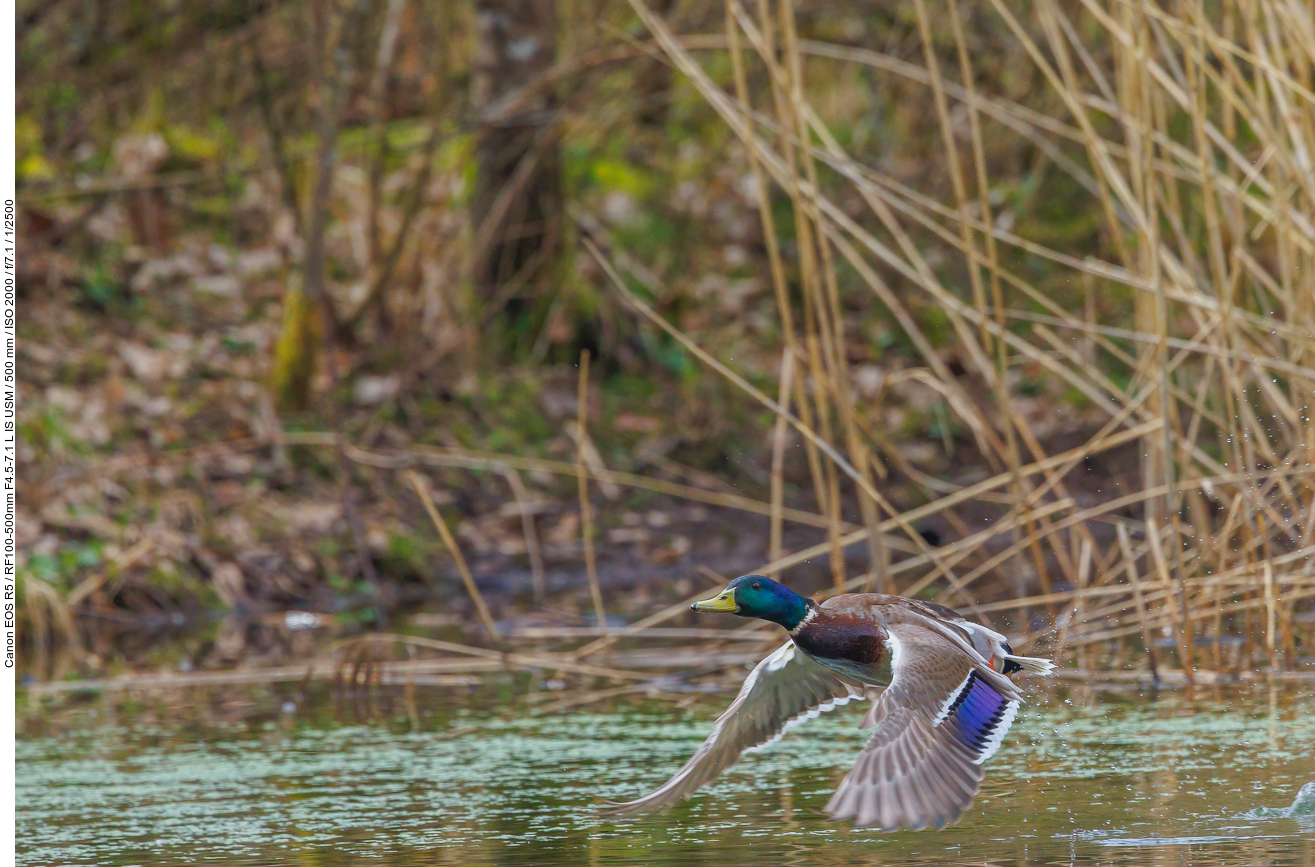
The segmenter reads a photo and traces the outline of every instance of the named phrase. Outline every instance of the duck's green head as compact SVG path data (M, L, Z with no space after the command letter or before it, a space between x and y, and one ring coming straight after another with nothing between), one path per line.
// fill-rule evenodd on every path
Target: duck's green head
M729 612L742 617L752 617L776 623L791 631L805 619L812 604L809 600L777 582L763 576L750 574L733 580L717 597L692 604L691 610L702 611Z

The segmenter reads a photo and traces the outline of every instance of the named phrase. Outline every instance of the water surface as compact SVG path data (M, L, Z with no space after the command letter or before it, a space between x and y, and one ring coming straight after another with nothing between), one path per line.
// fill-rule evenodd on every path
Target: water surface
M1308 690L1274 687L1219 693L1189 701L1179 694L1058 690L1027 705L989 768L983 792L962 822L939 833L860 831L826 820L819 810L863 743L856 710L813 721L762 753L749 755L712 785L669 813L625 824L600 821L593 811L598 798L629 799L659 784L691 754L729 697L702 699L684 710L672 702L626 702L557 715L537 716L512 697L474 709L457 705L450 689L419 690L420 712L354 725L305 706L230 723L134 721L132 713L84 712L54 735L21 737L18 747L18 863L28 865L443 865L848 865L852 864L1315 865L1315 803L1290 809L1302 785L1315 780L1315 702Z

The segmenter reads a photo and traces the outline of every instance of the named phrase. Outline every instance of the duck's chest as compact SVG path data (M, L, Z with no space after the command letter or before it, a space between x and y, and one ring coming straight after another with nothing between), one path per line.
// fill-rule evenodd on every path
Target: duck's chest
M839 673L875 685L883 685L890 681L890 663L885 634L878 623L870 619L850 616L820 614L801 628L793 637L794 643L814 660Z

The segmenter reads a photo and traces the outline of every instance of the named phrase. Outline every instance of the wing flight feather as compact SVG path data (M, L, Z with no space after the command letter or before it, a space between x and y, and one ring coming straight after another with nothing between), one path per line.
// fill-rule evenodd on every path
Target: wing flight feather
M809 658L789 640L784 645L761 661L746 678L735 700L716 722L712 732L696 752L672 778L652 793L633 801L609 806L607 812L614 818L625 818L660 809L688 796L733 764L744 751L773 742L792 726L865 695L860 686L839 676Z
M981 763L996 749L1013 719L1021 698L1015 685L983 665L980 654L958 636L913 622L888 625L894 670L892 681L864 720L878 726L825 809L835 819L851 819L859 826L878 826L885 830L933 827L939 829L958 820L974 799L983 778Z

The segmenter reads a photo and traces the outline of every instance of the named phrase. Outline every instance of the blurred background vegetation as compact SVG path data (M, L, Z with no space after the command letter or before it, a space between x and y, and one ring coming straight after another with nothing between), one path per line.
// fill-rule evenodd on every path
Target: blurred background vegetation
M32 678L57 679L153 666L208 668L306 656L328 639L426 633L482 643L564 641L575 661L624 642L677 637L687 598L744 571L778 573L803 590L873 589L939 599L1085 669L1131 665L1178 672L1297 668L1312 660L1315 398L1315 22L1304 0L1052 0L682 3L675 0L126 0L18 2L22 610Z

